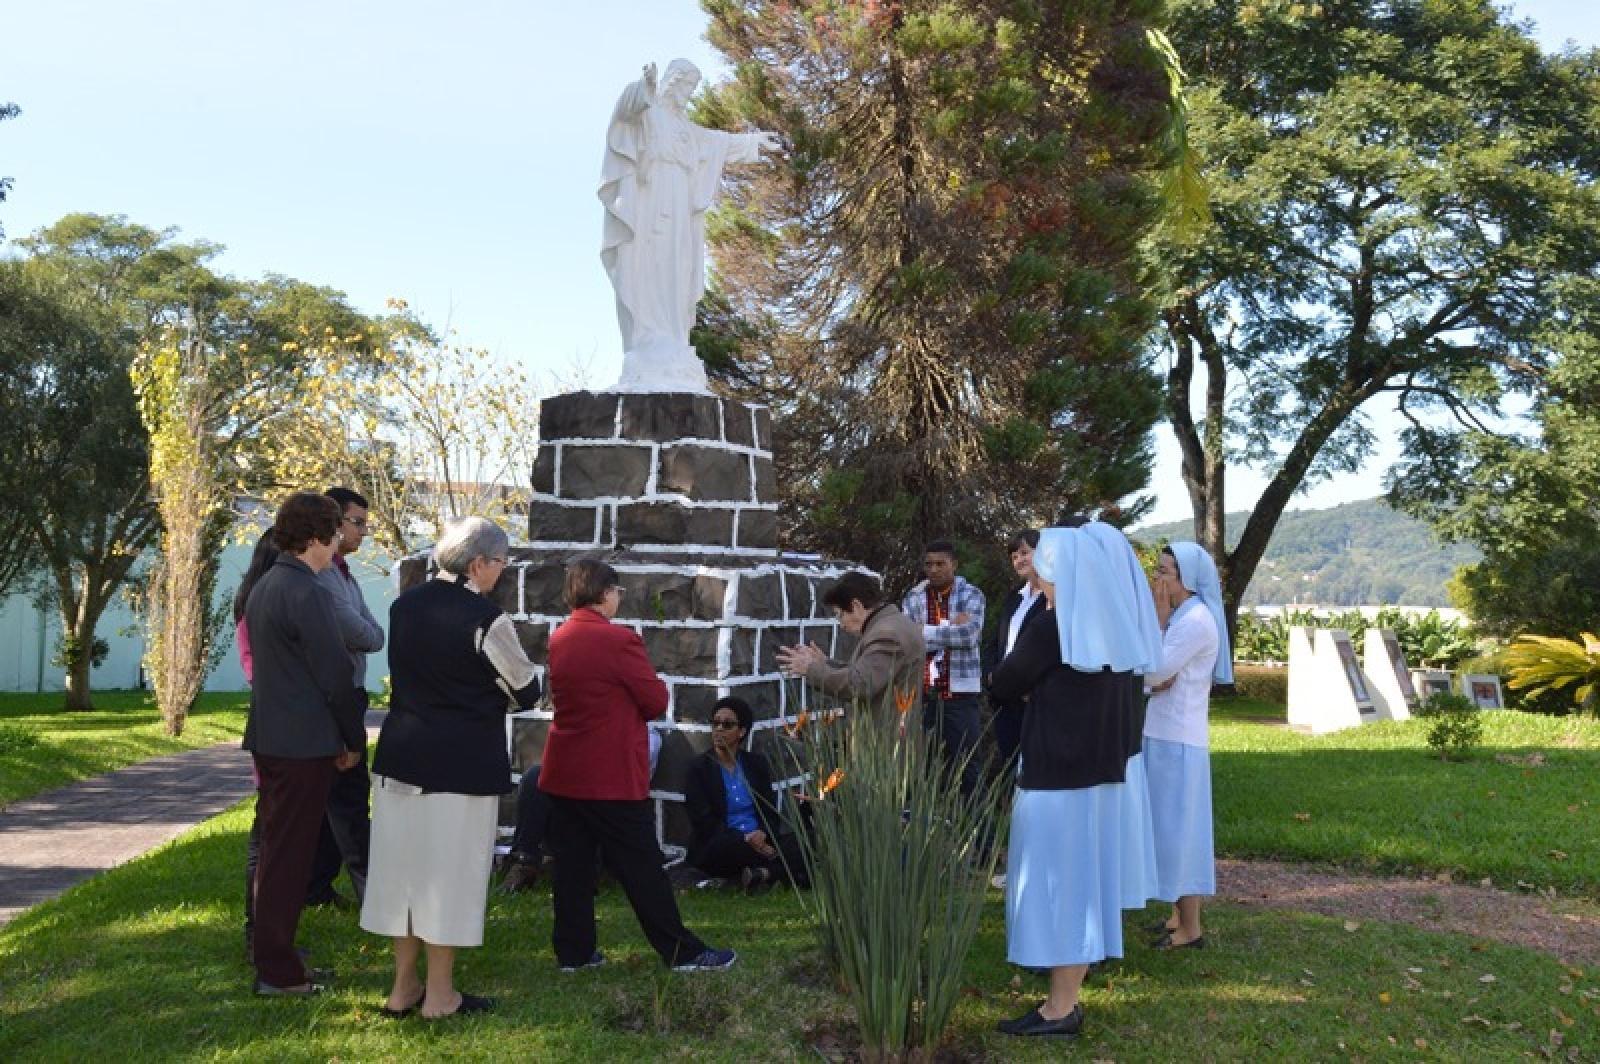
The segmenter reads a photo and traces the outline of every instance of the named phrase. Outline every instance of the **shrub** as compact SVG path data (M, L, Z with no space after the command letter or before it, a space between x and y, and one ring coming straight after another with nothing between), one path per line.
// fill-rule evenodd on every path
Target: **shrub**
M1234 671L1234 682L1237 693L1242 696L1281 705L1287 705L1287 686L1288 672L1287 668L1244 664L1236 664Z
M1600 639L1586 631L1579 641L1552 637L1524 636L1517 640L1501 655L1512 676L1507 686L1519 692L1526 691L1530 697L1555 696L1566 698L1570 707L1593 713L1600 698Z
M1426 740L1430 748L1438 752L1442 760L1465 760L1481 741L1483 727L1480 712L1472 701L1464 695L1453 693L1439 693L1429 697L1418 708L1416 715L1427 722Z
M798 724L800 771L811 773L813 799L786 803L813 887L798 897L814 923L824 956L855 1011L867 1059L931 1058L961 994L963 962L977 932L998 847L990 845L1001 802L1012 782L1001 774L982 774L975 795L965 800L943 765L936 736L925 732L918 720L905 727L907 709L922 704L914 693L888 707L855 706L843 717L816 714Z

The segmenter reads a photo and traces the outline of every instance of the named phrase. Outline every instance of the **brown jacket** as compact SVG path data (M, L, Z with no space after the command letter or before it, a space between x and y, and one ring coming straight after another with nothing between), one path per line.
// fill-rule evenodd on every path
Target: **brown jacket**
M869 615L848 665L831 661L815 664L806 670L806 680L814 686L838 698L862 702L873 708L883 703L893 707L898 699L908 704L920 697L926 658L921 627L907 617L895 605L883 605Z

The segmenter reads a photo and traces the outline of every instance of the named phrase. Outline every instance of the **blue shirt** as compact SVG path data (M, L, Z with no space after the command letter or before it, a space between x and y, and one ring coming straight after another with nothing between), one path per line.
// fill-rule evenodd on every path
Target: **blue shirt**
M722 772L726 795L726 824L745 835L760 828L755 805L741 765L731 772L726 766L719 766Z

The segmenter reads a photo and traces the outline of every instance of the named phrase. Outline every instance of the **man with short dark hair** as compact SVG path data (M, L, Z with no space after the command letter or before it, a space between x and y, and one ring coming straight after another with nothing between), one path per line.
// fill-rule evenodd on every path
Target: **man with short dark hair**
M874 708L899 701L912 702L920 692L924 648L919 630L895 606L885 603L877 580L863 571L846 572L824 593L823 600L845 632L859 637L847 665L832 661L815 643L777 649L779 667L790 676L802 677L816 687L836 697L857 700Z
M368 502L362 495L347 487L330 487L324 494L340 505L341 515L333 562L316 576L331 598L343 645L352 662L356 701L364 714L369 702L365 683L367 655L384 649L385 633L368 608L346 559L358 552L368 531ZM342 862L347 871L358 904L364 900L370 837L370 778L363 744L360 763L337 777L328 799L326 816L307 893L308 905L339 904L343 900L333 885Z
M953 543L941 539L928 543L924 553L923 567L926 579L908 592L901 605L906 617L921 626L926 649L926 675L923 690L923 729L938 733L947 763L958 769L961 793L970 797L980 777L975 751L981 735L979 696L982 686L980 643L986 603L982 591L957 575L958 559Z

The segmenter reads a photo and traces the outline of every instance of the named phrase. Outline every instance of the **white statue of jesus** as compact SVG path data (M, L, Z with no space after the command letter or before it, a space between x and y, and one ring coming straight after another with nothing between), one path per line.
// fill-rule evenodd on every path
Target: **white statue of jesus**
M697 304L706 284L704 215L714 201L724 165L761 162L762 154L779 148L773 133L732 134L701 127L690 120L684 110L702 75L687 59L671 61L658 90L655 64L645 66L642 79L626 87L616 105L609 125L599 193L605 212L601 258L614 289L624 351L623 370L615 391L709 393L704 367L688 340Z

